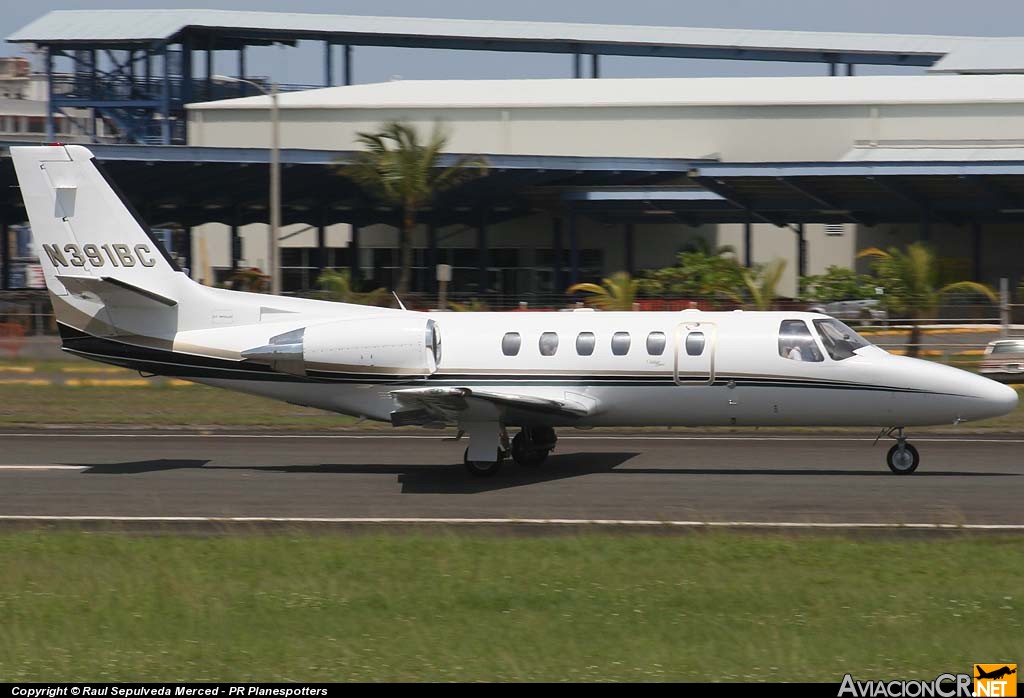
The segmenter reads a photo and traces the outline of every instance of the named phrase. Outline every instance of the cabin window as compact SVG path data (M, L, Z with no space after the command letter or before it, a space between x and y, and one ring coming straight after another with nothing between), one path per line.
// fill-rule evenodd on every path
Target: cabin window
M687 355L692 356L699 356L703 354L706 343L704 332L689 332L684 342Z
M611 341L611 348L614 355L620 356L628 354L630 348L631 340L630 334L627 332L615 332Z
M666 346L666 335L662 332L652 332L647 336L646 345L647 354L654 356L659 356L663 354Z
M540 335L538 346L541 356L553 356L557 352L559 340L556 332L545 332Z
M521 335L516 332L508 332L503 336L501 344L502 353L506 356L517 356L521 347Z
M814 324L819 334L822 343L832 359L839 361L854 356L857 350L870 344L844 323L834 319L826 319L824 320L815 320Z
M580 332L576 339L576 351L579 356L589 356L593 354L596 343L596 338L593 332Z
M809 329L804 321L792 319L793 320L783 320L780 325L778 346L780 357L796 361L819 362L823 361L823 356L814 340Z

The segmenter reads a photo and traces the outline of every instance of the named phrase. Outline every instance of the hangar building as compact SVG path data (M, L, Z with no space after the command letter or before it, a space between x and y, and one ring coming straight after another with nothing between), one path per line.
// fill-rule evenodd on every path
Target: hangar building
M424 214L418 235L416 287L434 291L434 264L445 262L455 266L454 291L491 298L495 305L560 296L570 282L672 264L678 251L694 244L731 245L748 265L781 257L789 261L783 293L795 293L797 273L819 273L832 264L850 265L859 248L928 239L959 278L1020 278L1018 229L1024 220L1024 68L1024 39L627 26L191 10L53 11L7 38L39 49L49 86L45 108L47 136L56 136L58 119L78 124L78 138L105 140L93 150L147 219L156 226L182 230L171 241L196 279L218 282L240 267L265 265L270 99L252 95L272 82L246 71L247 47L318 40L323 46L323 71L303 85L283 85L280 98L283 174L282 264L286 291L309 288L321 268L343 266L375 284L389 285L395 268L396 212L373 203L335 173L352 156L357 134L390 119L405 119L427 129L439 121L451 132L450 153L486 154L491 174L450 193ZM357 84L360 46L393 46L432 50L531 52L565 54L572 79L436 80ZM820 63L823 75L815 77L577 79L600 76L602 55ZM24 220L16 192L8 186L0 196L0 253L11 249L10 227ZM856 75L863 65L919 74ZM0 259L4 289L10 287L10 254ZM0 183L10 185L10 164L0 158Z

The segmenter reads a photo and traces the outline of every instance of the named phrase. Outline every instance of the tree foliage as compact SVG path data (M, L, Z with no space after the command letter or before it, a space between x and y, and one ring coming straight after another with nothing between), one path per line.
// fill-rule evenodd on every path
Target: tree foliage
M644 278L638 280L638 290L646 295L700 298L734 298L741 294L745 287L744 276L744 268L731 256L712 254L701 251L692 251L677 254L677 265L644 272Z
M766 264L757 266L753 269L744 269L743 279L746 290L745 298L737 298L748 310L772 310L778 295L778 287L786 267L786 259L776 259Z
M877 279L869 275L859 274L849 268L832 265L828 267L825 274L804 276L800 280L800 295L804 300L821 303L830 303L840 301L873 298L876 294L876 289L879 285Z
M364 292L360 291L357 283L353 283L349 270L345 269L324 269L317 280L320 288L319 297L323 299L338 302L376 306L387 304L390 300L390 295L387 289L379 288Z
M401 270L397 287L399 295L407 294L411 283L411 272L413 259L412 240L419 213L433 202L437 195L470 179L486 174L488 164L483 157L460 156L447 166L442 166L443 152L449 141L448 135L440 125L436 124L425 142L421 140L419 132L412 124L392 120L383 124L377 132L358 132L356 141L365 149L357 153L352 163L339 167L339 173L355 182L364 192L385 204L398 208L401 214L400 231L400 258Z
M997 292L986 284L970 281L961 281L939 286L939 269L934 251L927 245L917 241L902 249L892 247L887 250L876 248L865 249L858 253L858 258L870 257L874 260L872 266L880 286L884 289L883 304L891 315L912 318L934 316L944 296L957 293L998 302Z
M568 294L582 292L590 294L585 302L589 305L607 311L629 311L634 309L639 282L626 272L622 271L613 274L609 277L603 279L601 285L590 283L582 283L576 284L567 289Z
M962 281L938 286L939 270L935 254L929 246L921 242L915 242L902 249L891 247L887 250L868 248L858 253L858 258L872 258L874 271L878 279L878 284L884 288L882 303L892 317L907 318L912 322L907 355L915 356L919 353L921 338L919 319L935 317L943 297L954 293L967 294L997 302L998 297L994 289L984 284L971 281Z

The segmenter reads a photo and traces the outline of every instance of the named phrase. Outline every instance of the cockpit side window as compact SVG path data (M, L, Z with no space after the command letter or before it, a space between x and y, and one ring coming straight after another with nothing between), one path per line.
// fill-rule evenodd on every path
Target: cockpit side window
M823 362L823 357L805 321L793 319L791 320L783 320L780 325L779 334L779 354L784 358L797 361L814 362Z
M814 320L814 324L820 336L822 343L832 359L838 361L846 359L855 355L856 350L870 345L867 341L844 323L834 319Z

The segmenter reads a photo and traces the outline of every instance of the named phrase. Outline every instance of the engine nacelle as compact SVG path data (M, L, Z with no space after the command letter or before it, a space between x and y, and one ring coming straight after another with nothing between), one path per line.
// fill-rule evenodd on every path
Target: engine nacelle
M240 354L245 359L269 365L278 371L295 375L307 375L318 372L337 373L376 374L394 376L425 376L435 372L441 357L441 340L436 321L411 317L380 317L322 323L301 328L272 337L267 345L244 351Z

